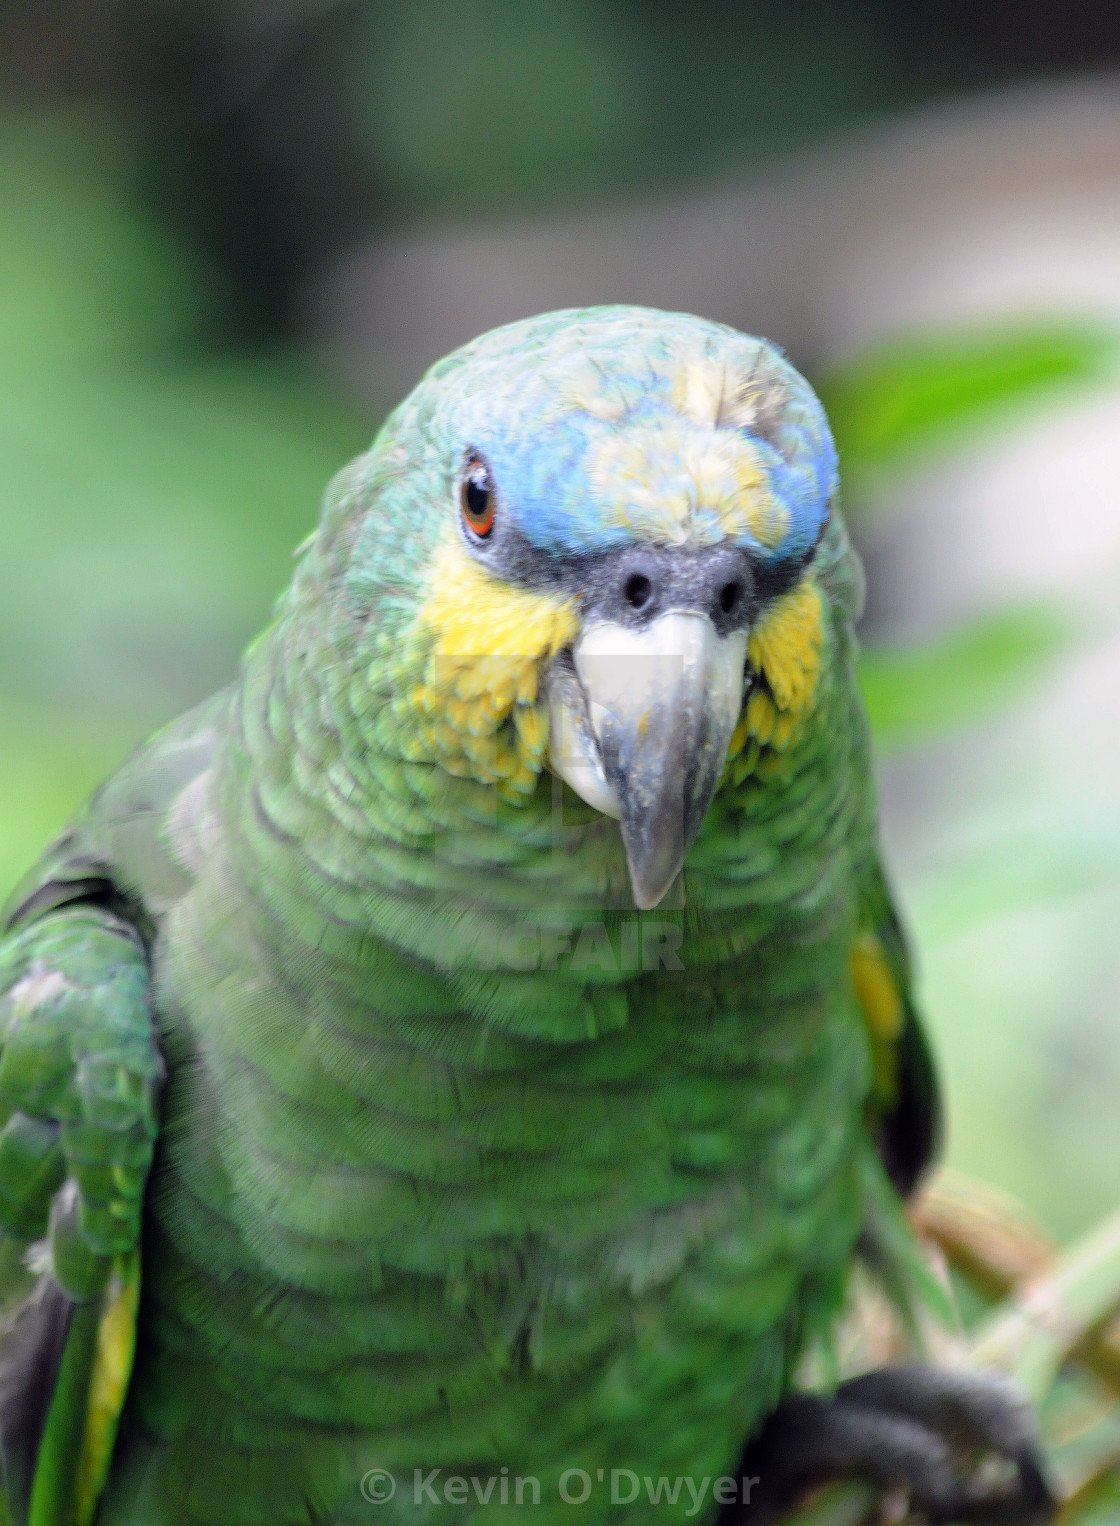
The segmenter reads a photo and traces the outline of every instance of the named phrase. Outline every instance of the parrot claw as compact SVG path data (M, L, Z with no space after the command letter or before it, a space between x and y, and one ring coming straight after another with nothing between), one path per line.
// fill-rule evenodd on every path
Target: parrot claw
M959 1522L974 1526L1045 1526L1056 1510L1027 1403L1009 1380L995 1374L965 1373L915 1364L882 1369L841 1384L832 1401L810 1394L795 1394L782 1403L747 1447L739 1464L748 1506L725 1507L719 1526L767 1526L795 1508L810 1488L844 1476L864 1477L880 1488L880 1515L896 1521L917 1516L931 1524Z

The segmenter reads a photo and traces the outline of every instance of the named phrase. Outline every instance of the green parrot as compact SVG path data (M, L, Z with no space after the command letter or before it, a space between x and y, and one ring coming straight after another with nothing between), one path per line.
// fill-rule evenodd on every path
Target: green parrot
M329 490L288 589L230 687L154 736L105 784L13 896L0 949L0 1276L4 1295L0 1433L9 1520L40 1526L292 1526L400 1523L772 1518L811 1479L851 1471L906 1484L930 1520L1045 1521L1050 1503L1023 1407L1001 1384L915 1366L866 1376L825 1397L791 1391L798 1357L834 1320L857 1249L885 1264L905 1231L899 1208L937 1144L935 1073L912 1003L906 953L878 857L868 729L852 669L862 579L837 506L837 460L821 404L774 346L710 321L626 306L545 314L487 334L436 365ZM960 1462L959 1436L1010 1461L997 1488Z

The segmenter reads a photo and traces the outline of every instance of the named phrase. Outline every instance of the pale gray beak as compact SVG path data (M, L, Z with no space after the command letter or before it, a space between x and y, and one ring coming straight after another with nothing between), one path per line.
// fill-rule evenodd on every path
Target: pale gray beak
M641 910L655 907L671 886L698 831L720 777L743 700L747 631L718 635L709 617L700 613L668 611L640 629L609 621L593 624L583 632L567 658L556 661L548 675L551 720L550 765L588 804L620 821L635 902Z

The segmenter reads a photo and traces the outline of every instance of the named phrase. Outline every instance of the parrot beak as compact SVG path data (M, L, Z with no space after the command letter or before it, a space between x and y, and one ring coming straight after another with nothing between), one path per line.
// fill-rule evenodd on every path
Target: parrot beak
M706 615L670 610L639 630L613 621L593 624L550 670L551 766L589 805L620 821L634 897L640 909L655 907L670 888L699 829L719 779L743 700L747 632L741 630L720 637Z

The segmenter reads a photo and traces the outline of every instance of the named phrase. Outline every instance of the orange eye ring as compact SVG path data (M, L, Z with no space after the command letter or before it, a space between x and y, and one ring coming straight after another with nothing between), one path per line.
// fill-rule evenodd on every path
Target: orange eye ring
M486 539L490 534L494 525L496 492L488 466L479 457L472 457L468 462L463 474L460 487L460 508L463 521L471 535L478 539Z

